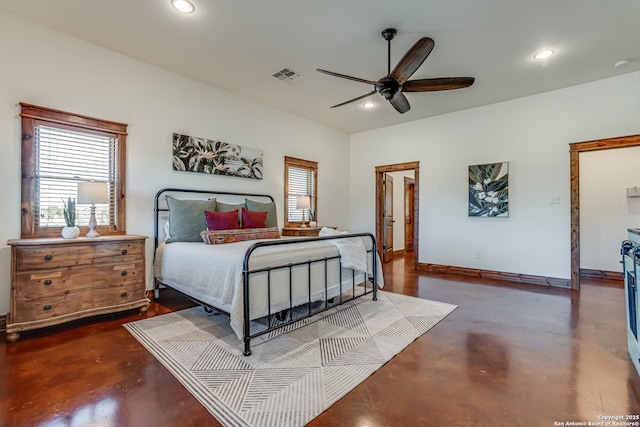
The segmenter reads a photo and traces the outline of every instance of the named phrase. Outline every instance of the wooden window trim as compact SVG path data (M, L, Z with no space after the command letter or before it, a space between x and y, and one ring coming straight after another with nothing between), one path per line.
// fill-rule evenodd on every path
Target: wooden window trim
M21 238L50 237L60 237L61 227L49 227L45 230L37 230L35 219L33 214L36 194L34 134L36 122L47 122L61 128L85 130L95 133L117 134L117 143L118 163L116 171L117 175L115 194L115 226L101 226L96 229L102 235L121 235L126 234L126 223L125 219L126 205L126 147L127 125L120 123L24 103L20 103L21 109L21 166L22 170L21 189ZM81 233L85 234L89 227L81 227Z
M284 219L285 227L299 227L302 222L290 222L288 212L288 202L289 176L288 170L290 166L314 170L315 174L314 187L314 195L312 205L316 207L315 217L316 223L318 220L318 208L317 210L318 202L317 192L318 174L318 162L307 160L286 156L285 155L284 181L285 179L284 192Z

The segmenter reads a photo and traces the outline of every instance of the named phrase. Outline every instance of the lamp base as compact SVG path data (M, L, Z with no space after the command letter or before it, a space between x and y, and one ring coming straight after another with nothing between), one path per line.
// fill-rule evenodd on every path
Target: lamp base
M97 231L93 230L90 230L86 235L87 238L93 238L100 237L100 235Z
M87 238L95 238L100 236L100 235L95 229L97 225L97 223L95 215L95 207L92 203L91 210L90 219L88 224L89 228L89 232L86 235Z
M303 222L300 227L301 228L307 228L307 227L306 223Z

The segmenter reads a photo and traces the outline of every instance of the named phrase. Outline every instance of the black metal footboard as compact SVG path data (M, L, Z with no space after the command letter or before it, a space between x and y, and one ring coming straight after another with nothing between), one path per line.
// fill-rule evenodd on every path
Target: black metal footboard
M310 238L286 239L259 241L250 246L245 255L243 263L243 300L244 318L243 329L244 349L243 354L247 356L251 355L250 343L253 338L266 334L363 296L372 293L373 301L377 300L377 268L376 245L374 236L369 233L354 233ZM251 255L260 248L274 246L349 238L367 238L371 239L371 245L367 252L367 257L370 257L372 274L370 277L365 271L363 283L356 284L356 272L351 269L351 294L346 296L343 290L342 264L340 255L292 263L287 263L254 269L250 269ZM251 333L250 297L252 276L259 273L267 275L267 307L266 326L257 332ZM284 316L277 312L272 312L271 301L271 273L284 270L288 272L289 299L288 314ZM302 268L307 267L307 291L306 314L304 309L300 310L301 306L293 303L293 287L301 288L306 283L293 283L293 268ZM312 301L312 265L324 265L324 299L316 299ZM338 277L338 294L333 297L329 297L328 269L330 261L337 261ZM293 315L294 305L298 308L297 316ZM362 292L357 294L356 288ZM367 285L371 280L371 287Z

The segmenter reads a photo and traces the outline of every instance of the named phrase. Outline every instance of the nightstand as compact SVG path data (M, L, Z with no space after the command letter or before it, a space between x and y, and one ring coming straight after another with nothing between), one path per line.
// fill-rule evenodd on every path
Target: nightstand
M145 236L118 235L93 238L82 237L73 239L53 238L15 239L7 241L11 248L11 277L10 312L7 317L6 333L8 342L17 341L21 331L51 326L86 317L137 308L144 313L151 301L146 297Z
M287 236L308 237L317 237L320 231L324 227L286 227L282 229L282 236ZM327 227L335 229L337 227Z

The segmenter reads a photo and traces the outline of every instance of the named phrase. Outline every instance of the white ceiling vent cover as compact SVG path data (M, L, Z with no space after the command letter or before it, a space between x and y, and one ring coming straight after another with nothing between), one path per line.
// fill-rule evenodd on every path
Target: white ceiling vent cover
M275 78L283 82L288 84L294 81L303 77L303 75L296 72L287 68L284 68L271 75Z

